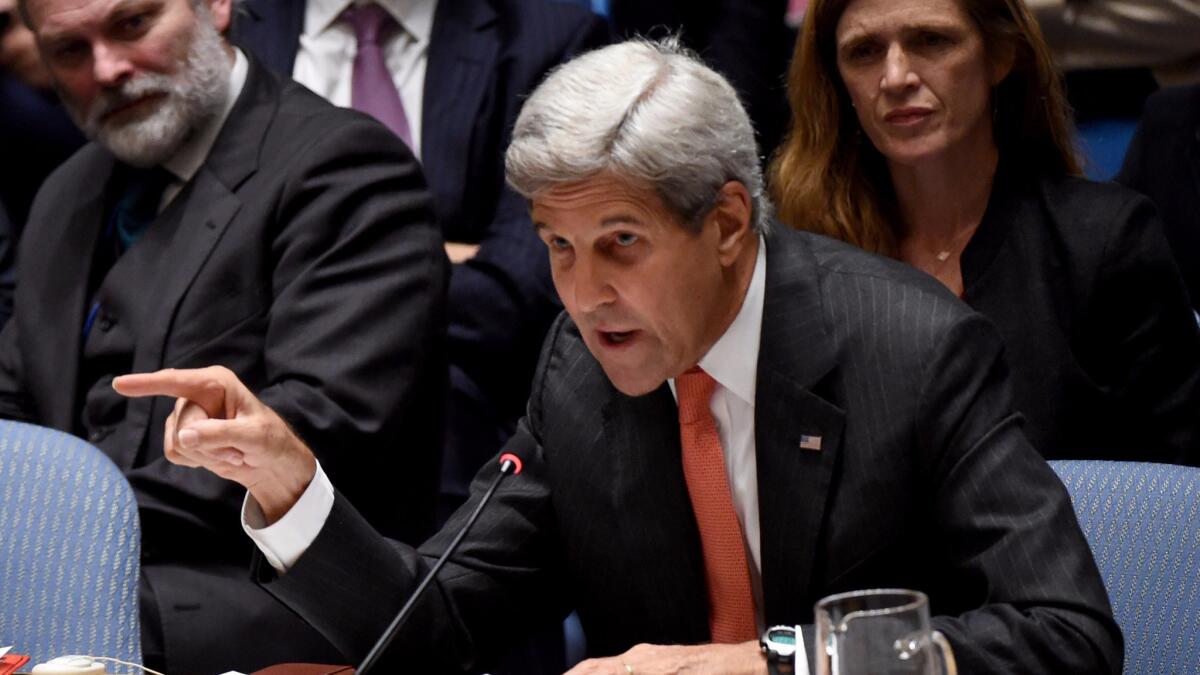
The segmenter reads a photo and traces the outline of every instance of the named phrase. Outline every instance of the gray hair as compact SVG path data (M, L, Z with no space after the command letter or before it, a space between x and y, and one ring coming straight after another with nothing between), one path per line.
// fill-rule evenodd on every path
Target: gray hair
M587 53L555 69L531 95L520 112L506 156L507 183L527 199L556 185L584 180L604 172L653 187L665 205L693 232L701 227L704 217L717 205L722 186L733 179L742 183L752 196L752 229L765 233L774 213L766 193L753 128L731 84L673 38L655 42L638 38Z

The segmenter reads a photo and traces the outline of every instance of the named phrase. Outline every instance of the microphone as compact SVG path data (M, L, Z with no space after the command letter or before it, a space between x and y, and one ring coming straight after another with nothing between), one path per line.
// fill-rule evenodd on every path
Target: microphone
M520 458L512 453L505 453L500 456L500 471L491 484L465 524L398 613L389 626L356 670L357 675L365 675L373 668L399 632L400 628L411 612L417 601L472 527L500 484L507 476L519 474L523 469L523 464Z

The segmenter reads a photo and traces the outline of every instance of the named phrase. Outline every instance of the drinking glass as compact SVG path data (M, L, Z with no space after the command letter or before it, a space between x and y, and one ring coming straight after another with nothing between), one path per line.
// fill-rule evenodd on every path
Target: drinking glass
M816 675L957 675L952 649L942 633L931 630L927 595L918 591L899 589L874 589L832 595L820 600L815 607L816 636L815 647Z

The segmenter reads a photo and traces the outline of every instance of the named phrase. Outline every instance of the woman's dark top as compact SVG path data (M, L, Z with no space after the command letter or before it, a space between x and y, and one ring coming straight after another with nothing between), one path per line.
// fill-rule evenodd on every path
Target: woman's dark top
M1000 168L985 215L961 259L965 301L996 323L1005 340L1016 407L1027 418L1026 433L1045 458L1102 459L1166 462L1200 465L1200 329L1152 205L1142 196L1118 185L1073 178L1049 179Z

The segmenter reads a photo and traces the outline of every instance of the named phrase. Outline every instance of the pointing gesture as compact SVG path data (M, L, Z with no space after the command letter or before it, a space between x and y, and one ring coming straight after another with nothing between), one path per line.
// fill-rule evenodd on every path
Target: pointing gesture
M113 387L120 394L131 397L168 396L176 398L174 411L167 419L164 430L164 455L169 461L183 466L203 468L245 486L261 507L268 523L273 523L290 509L303 493L315 473L316 461L311 451L273 410L258 400L229 369L216 366L191 370L166 369L157 372L122 376L113 380Z

